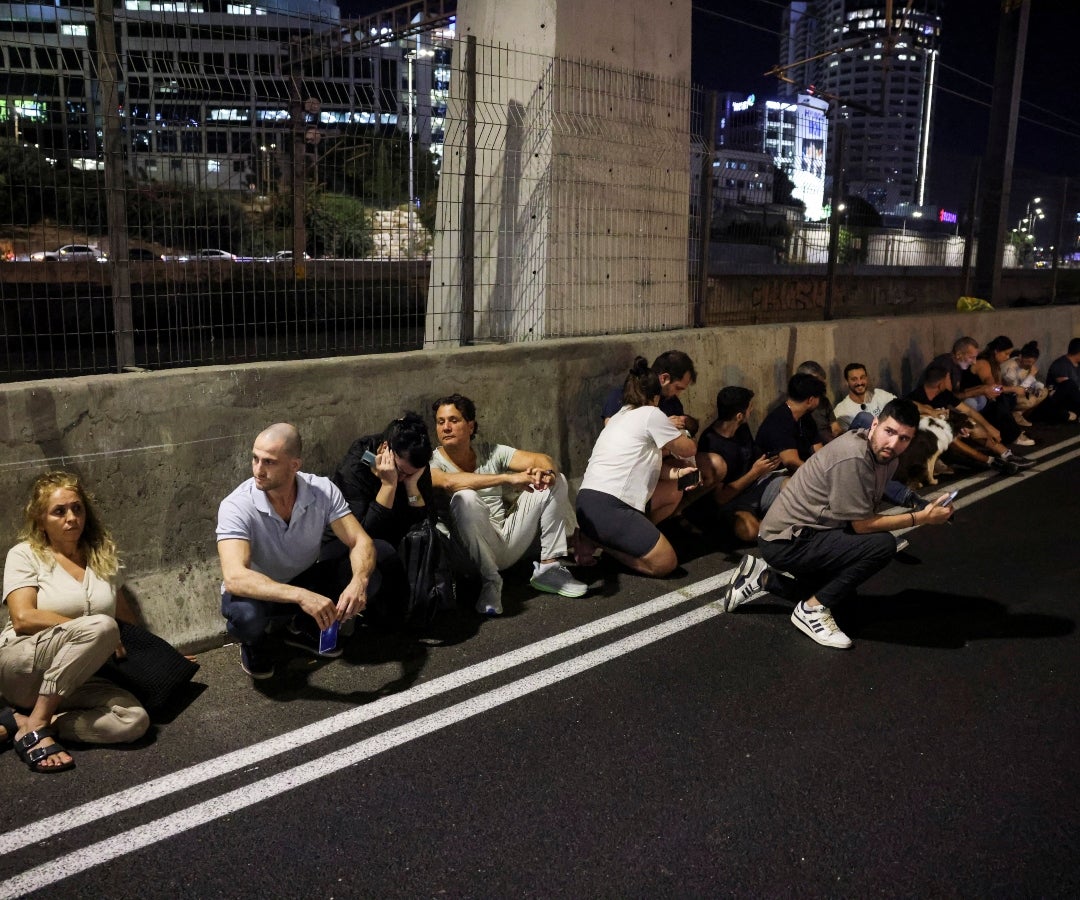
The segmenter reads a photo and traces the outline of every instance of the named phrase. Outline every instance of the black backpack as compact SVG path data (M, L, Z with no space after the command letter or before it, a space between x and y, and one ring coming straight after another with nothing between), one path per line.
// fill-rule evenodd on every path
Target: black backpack
M402 539L398 548L398 554L404 567L409 587L404 623L411 627L425 627L430 624L437 611L457 606L457 582L452 561L459 554L451 538L440 532L432 518L426 518L414 526Z

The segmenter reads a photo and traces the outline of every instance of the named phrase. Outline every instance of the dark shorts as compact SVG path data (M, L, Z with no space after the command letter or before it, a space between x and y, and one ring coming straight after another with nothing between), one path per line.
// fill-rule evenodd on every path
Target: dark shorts
M760 479L727 503L720 507L720 512L729 514L733 517L734 512L739 511L749 512L758 519L762 518L778 495L783 486L784 478L782 474L777 473L766 479Z
M642 513L610 494L586 489L578 491L576 501L576 511L579 525L588 537L603 547L624 553L635 558L643 557L655 547L661 536L656 526Z

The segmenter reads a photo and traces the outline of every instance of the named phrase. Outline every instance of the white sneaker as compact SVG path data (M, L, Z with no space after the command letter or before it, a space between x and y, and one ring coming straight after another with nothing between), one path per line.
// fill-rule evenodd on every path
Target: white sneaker
M768 569L768 564L762 559L747 554L740 562L721 599L722 608L726 612L730 612L739 606L766 595L769 592L762 588L761 581L763 575Z
M558 563L542 564L534 561L534 572L529 584L535 589L544 592L556 594L566 597L575 598L583 596L588 591L588 586L584 583L576 580L566 567Z
M790 620L802 631L818 643L824 646L839 649L851 648L852 641L840 630L828 608L823 605L807 609L801 601L796 605Z
M1021 433L1019 437L1013 442L1014 445L1019 446L1035 446L1035 441L1024 433Z
M502 586L501 580L497 581L485 581L482 586L475 607L478 613L485 616L497 616L502 614L501 594Z
M896 553L898 554L902 552L907 549L910 545L909 541L905 538L901 537L895 537L896 541Z

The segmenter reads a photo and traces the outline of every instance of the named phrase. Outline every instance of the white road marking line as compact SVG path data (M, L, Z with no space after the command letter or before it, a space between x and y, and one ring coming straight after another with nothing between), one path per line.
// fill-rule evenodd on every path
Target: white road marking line
M708 604L580 656L364 740L356 744L85 847L11 877L0 886L0 898L11 898L37 891L66 878L335 773L377 755L577 675L721 614L718 604Z
M536 674L362 741L358 744L167 816L21 873L0 885L0 898L36 890L107 861L325 776L328 760L337 762L337 770L545 687L720 614L719 605L713 603ZM616 614L440 678L395 695L162 778L76 808L0 836L0 855L66 830L249 765L295 747L302 741L314 740L523 663L667 609L729 583L732 569ZM966 498L965 506L1019 483L1019 478L997 480ZM1030 472L1046 471L1080 456L1078 449ZM1040 455L1080 442L1079 436L1044 451ZM28 831L44 832L25 839Z
M15 830L0 835L0 856L61 833L237 770L257 764L269 758L501 672L564 649L650 616L717 589L728 583L734 570L728 570L654 599L568 631L473 665L401 692L346 711L303 727L84 804L37 821L26 823Z

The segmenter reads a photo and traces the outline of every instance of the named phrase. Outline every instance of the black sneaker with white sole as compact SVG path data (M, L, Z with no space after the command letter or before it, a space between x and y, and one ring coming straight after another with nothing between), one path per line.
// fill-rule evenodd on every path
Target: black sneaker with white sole
M254 680L264 680L272 677L274 673L274 665L267 652L262 646L242 643L240 645L242 670Z
M747 554L740 562L722 597L722 607L725 612L729 612L742 605L764 596L769 592L762 587L762 577L768 569L768 564L762 559Z

